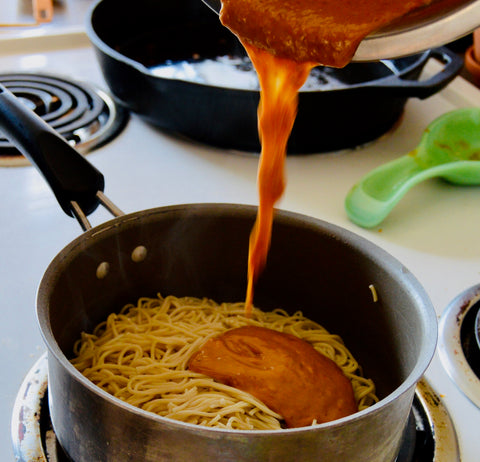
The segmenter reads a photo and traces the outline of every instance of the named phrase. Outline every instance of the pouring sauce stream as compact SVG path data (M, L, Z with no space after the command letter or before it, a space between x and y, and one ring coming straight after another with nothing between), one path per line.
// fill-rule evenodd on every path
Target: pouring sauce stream
M285 174L284 170L287 142L295 120L297 108L298 91L306 80L314 63L297 63L285 58L281 58L248 44L243 43L258 74L261 90L260 101L258 111L258 123L262 149L259 162L258 179L259 207L256 220L250 236L248 266L248 280L246 300L246 315L250 317L253 301L253 291L255 283L266 262L268 252L270 245L275 203L281 198L285 188Z
M432 0L290 0L223 0L220 18L223 24L239 37L257 72L261 89L260 103L258 110L258 127L262 147L258 171L259 209L249 240L248 280L244 314L250 318L253 304L254 285L265 266L270 245L275 205L285 190L285 162L287 143L297 113L298 93L315 64L342 67L349 63L362 39L371 32L416 8L428 4ZM308 343L289 334L251 326L228 331L218 337L208 340L190 359L189 368L252 394L281 415L289 427L306 426L316 422L327 422L356 412L357 408L351 383L336 364L316 351Z

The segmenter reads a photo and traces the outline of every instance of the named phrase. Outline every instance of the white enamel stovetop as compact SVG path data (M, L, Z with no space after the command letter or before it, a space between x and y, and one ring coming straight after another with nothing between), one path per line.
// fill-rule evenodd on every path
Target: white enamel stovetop
M458 107L480 106L480 91L459 77L442 92L424 101L410 100L401 123L396 130L371 144L358 149L327 154L289 157L287 163L288 186L280 207L317 217L347 228L373 241L395 256L415 274L430 295L439 317L451 300L462 291L480 281L480 187L458 187L434 180L417 185L400 203L380 226L371 230L362 229L348 221L343 206L345 196L352 185L369 170L410 150L416 145L425 126L440 114ZM0 168L0 461L13 460L10 435L10 420L13 403L23 377L45 350L36 322L35 311L36 288L48 263L63 246L81 233L77 222L64 215L42 178L32 167ZM113 141L89 155L90 161L102 171L106 178L106 194L126 212L176 203L213 202L256 203L256 178L257 158L252 155L233 153L183 141L164 134L132 117L126 129ZM66 28L53 37L36 33L20 37L0 33L0 72L17 71L37 71L60 74L95 83L106 89L89 43L80 28ZM463 462L480 461L480 410L469 401L450 379L436 354L425 376L444 402L456 426ZM106 215L100 212L92 216L93 225L103 221ZM427 68L427 73L437 65L432 63Z

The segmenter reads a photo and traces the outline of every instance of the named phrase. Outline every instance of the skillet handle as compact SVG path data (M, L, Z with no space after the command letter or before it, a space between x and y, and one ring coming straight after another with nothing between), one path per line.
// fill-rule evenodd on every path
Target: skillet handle
M385 90L389 96L410 97L416 97L422 99L427 98L437 93L445 87L456 77L463 67L464 62L462 58L454 52L445 47L442 47L430 50L427 60L434 58L441 62L445 67L432 76L425 80L411 80L407 78L403 79L395 75L388 77L382 81L378 81L373 87Z
M75 216L72 207L72 202L78 204L84 214L88 215L96 209L100 202L96 193L104 191L104 176L71 146L40 117L26 106L8 90L0 84L0 128L5 137L16 146L25 157L30 160L45 179L54 193L60 205L65 213L70 216Z

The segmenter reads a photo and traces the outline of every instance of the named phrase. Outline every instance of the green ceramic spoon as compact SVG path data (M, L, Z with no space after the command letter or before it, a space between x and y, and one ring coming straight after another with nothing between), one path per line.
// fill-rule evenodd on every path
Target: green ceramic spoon
M452 183L462 185L480 185L480 108L464 108L447 113L434 120L425 130L419 145L411 152L393 161L376 168L361 179L349 192L345 201L345 206L348 216L354 223L367 228L376 226L384 219L410 188L422 181L434 177L440 177Z

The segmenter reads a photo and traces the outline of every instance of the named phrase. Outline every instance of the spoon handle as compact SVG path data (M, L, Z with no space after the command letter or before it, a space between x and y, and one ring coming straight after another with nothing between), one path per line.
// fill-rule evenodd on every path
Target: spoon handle
M365 175L348 193L345 202L345 209L350 220L363 227L370 228L378 225L390 212L412 186L435 174L432 169L424 169L415 159L416 150L393 161L380 166Z

